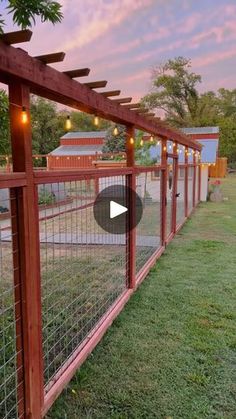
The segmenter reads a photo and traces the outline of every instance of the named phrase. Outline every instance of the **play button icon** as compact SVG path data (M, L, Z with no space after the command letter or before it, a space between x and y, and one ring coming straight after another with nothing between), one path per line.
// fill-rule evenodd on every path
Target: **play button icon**
M141 220L143 210L142 205L142 201L136 192L127 186L120 184L111 184L103 189L101 183L101 189L97 196L93 207L94 217L98 225L104 230L112 234L124 234L128 231L132 230ZM134 207L132 211L132 206Z
M110 218L112 219L128 211L128 208L125 207L114 201L110 201Z

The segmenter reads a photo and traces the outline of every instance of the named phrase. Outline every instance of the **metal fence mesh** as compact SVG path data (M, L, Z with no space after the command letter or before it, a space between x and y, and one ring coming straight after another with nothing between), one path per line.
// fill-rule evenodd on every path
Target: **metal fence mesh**
M0 415L1 419L8 419L23 418L24 414L23 391L22 343L21 316L20 291L20 283L18 279L18 265L17 260L18 256L17 241L17 233L13 233L12 228L16 221L14 210L11 213L11 209L15 207L15 199L8 189L0 189ZM13 264L13 257L15 261L15 267Z
M173 196L173 170L173 159L169 158L168 160L167 173L167 190L166 203L167 205L166 209L167 213L166 220L166 237L167 237L171 234L172 230L172 216Z
M126 288L126 273L127 267L126 236L107 233L97 225L93 215L93 204L97 193L106 187L116 184L125 184L125 175L90 180L90 185L84 179L73 182L39 185L39 196L47 198L45 202L41 201L39 209L40 225L42 293L44 369L45 384L48 390L58 377L58 371L73 354L76 349L84 342L88 335L107 311Z
M161 245L160 234L161 224L161 207L160 203L161 197L161 170L157 167L156 170L147 172L141 173L136 177L136 191L142 200L143 206L143 215L141 220L136 229L136 271L138 272L149 259L152 255Z

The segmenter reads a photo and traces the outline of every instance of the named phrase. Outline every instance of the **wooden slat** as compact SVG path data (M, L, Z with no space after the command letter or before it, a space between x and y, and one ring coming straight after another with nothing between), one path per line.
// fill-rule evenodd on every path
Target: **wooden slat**
M10 45L12 44L16 44L30 41L33 33L29 30L19 30L21 31L16 31L2 34L0 35L0 39L6 44Z
M141 107L141 104L139 103L132 103L134 104L123 105L124 108L131 109L137 109Z
M108 82L104 80L102 81L97 81L84 83L84 85L85 85L90 88L92 89L95 88L101 88L106 87L106 86Z
M142 109L133 110L137 113L140 114L145 114L149 112L149 110L147 109L142 108Z
M65 57L65 53L63 52L57 52L59 53L55 53L43 55L34 57L35 58L41 61L45 64L49 64L58 62L62 62L63 61Z
M130 103L132 101L132 97L127 97L125 98L117 99L113 99L112 102L119 104L123 104Z
M144 116L149 117L154 117L155 115L155 113L148 113Z
M119 96L121 92L120 90L113 90L115 91L110 91L99 93L102 95L107 98L111 96Z
M72 79L80 77L88 76L90 72L90 69L88 68L85 68L81 69L76 69L74 70L64 71L64 75L65 74Z

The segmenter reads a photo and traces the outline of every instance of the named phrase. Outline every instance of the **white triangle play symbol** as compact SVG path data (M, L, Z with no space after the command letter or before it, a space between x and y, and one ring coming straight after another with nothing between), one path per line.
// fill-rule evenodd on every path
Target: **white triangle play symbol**
M110 218L112 219L128 211L129 210L125 207L121 205L114 201L110 201Z

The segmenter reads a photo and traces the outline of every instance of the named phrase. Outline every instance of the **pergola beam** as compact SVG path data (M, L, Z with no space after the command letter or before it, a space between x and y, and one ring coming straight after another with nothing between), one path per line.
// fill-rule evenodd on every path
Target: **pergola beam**
M117 99L113 99L112 102L119 104L126 104L131 102L132 101L132 97L127 97L125 98Z
M65 57L65 53L63 52L57 52L59 53L54 53L50 54L42 55L34 57L35 58L40 61L44 63L45 64L49 64L58 62L62 62L63 61Z
M33 32L27 29L25 30L23 30L5 33L4 34L0 34L0 40L1 40L8 45L16 44L20 43L29 42L31 39Z
M112 90L114 91L101 92L100 94L105 97L107 98L113 96L119 96L121 92L120 90Z
M84 77L89 75L90 71L90 69L88 68L84 68L82 69L77 69L68 71L64 71L64 75L65 74L72 79L80 77Z
M101 81L87 82L83 84L85 85L91 89L97 88L101 88L106 87L106 86L108 82L104 80Z
M84 112L97 115L102 118L127 126L133 126L138 129L149 132L162 138L173 138L181 144L200 150L202 148L200 144L193 141L186 135L181 132L176 132L173 128L166 126L159 122L153 122L134 111L124 108L112 100L108 99L102 94L90 89L77 81L71 79L65 74L51 67L46 65L32 57L24 50L15 48L0 41L0 82L8 84L14 83L17 80L24 84L29 86L32 93Z

